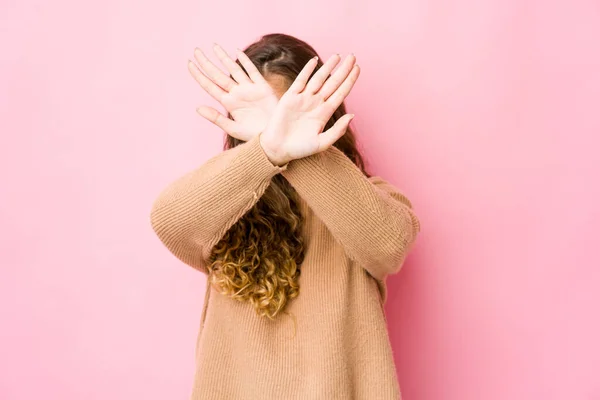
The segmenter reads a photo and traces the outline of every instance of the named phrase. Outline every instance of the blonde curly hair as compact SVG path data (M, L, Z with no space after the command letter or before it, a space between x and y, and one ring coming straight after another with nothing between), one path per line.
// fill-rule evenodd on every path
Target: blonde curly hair
M250 301L258 315L273 319L286 305L288 301L298 296L299 286L300 266L304 257L304 242L301 233L303 224L296 196L286 181L276 176L280 182L269 186L257 204L244 215L224 236L212 250L212 263L208 266L210 283L222 293L240 301Z

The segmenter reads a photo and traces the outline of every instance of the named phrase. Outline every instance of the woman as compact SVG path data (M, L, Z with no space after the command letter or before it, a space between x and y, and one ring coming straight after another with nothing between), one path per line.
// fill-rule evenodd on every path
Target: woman
M197 112L227 132L226 150L169 186L157 199L151 213L152 226L163 243L179 259L209 276L197 345L197 364L192 399L398 399L400 395L383 309L386 276L398 271L419 230L419 223L407 199L381 177L370 177L366 172L349 125L352 115L347 114L343 103L360 73L354 56L333 55L323 65L313 47L289 35L271 33L237 54L237 64L216 44L214 51L231 76L220 71L198 48L195 52L197 64L190 62L188 68L198 83L228 111L228 117L209 107L200 107Z

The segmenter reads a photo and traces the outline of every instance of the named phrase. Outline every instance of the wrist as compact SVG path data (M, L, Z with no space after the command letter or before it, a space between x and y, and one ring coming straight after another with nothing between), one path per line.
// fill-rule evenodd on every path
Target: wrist
M288 163L289 161L288 159L280 155L277 150L277 146L270 144L268 140L266 140L262 134L259 134L259 143L263 151L269 160L272 164L278 166L282 166Z

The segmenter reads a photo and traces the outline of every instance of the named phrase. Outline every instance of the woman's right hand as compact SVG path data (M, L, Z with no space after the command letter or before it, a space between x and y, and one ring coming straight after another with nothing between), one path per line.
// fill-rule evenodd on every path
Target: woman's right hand
M200 106L196 111L202 116L221 128L230 135L245 142L263 131L277 104L278 97L270 85L243 51L238 50L237 55L243 69L234 61L229 56L219 45L214 44L214 52L234 79L228 76L211 62L199 48L195 50L194 55L202 71L192 62L188 62L188 69L194 78L206 92L218 101L231 115L233 119L228 118L212 107Z
M353 115L347 114L338 119L332 127L323 133L323 129L333 114L337 110L351 90L359 76L360 70L353 55L347 56L338 69L330 76L333 70L340 61L340 55L334 55L309 79L318 62L316 57L310 60L301 71L293 83L279 101L264 131L260 136L261 146L272 163L278 165L283 165L292 160L309 156L327 149L345 133Z

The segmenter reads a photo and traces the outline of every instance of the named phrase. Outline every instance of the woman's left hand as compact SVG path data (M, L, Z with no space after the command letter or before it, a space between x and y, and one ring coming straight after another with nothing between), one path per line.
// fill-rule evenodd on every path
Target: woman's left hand
M218 101L231 115L233 119L228 118L212 107L204 106L198 107L197 112L235 138L246 141L263 131L277 104L278 97L270 85L243 51L238 50L237 55L243 69L234 61L229 56L219 45L214 44L214 52L234 79L228 76L211 62L199 48L195 50L194 55L202 71L192 62L188 62L188 69L194 78L206 92Z

